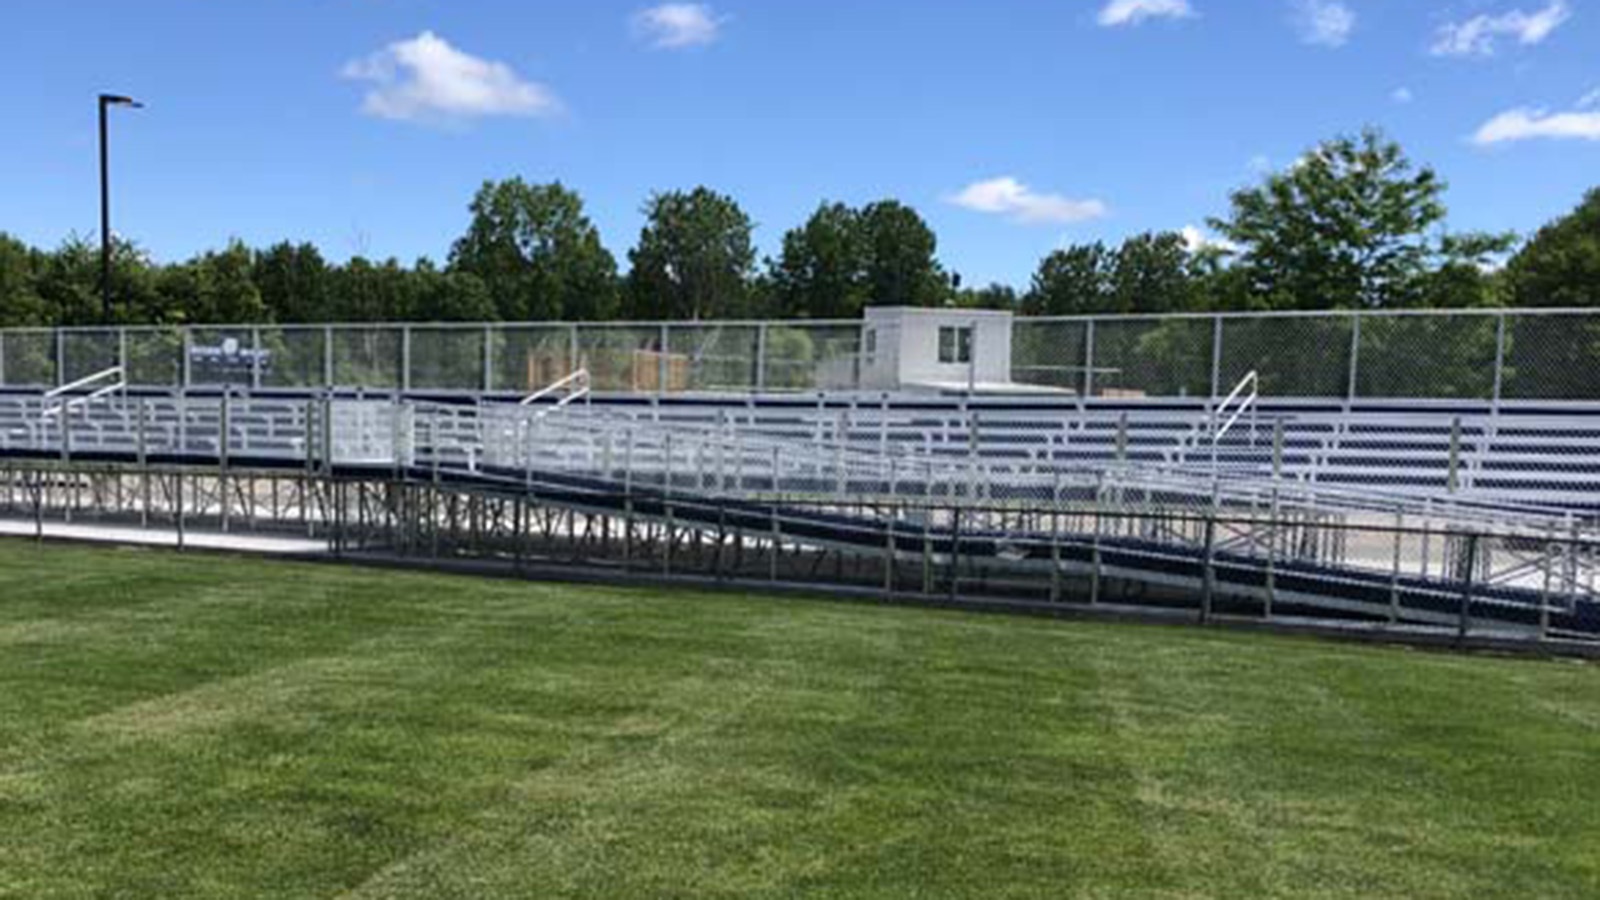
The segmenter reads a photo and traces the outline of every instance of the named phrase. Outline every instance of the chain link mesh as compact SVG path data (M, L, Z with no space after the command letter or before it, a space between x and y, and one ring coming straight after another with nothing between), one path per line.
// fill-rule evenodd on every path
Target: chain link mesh
M1516 315L1507 317L1502 397L1509 399L1547 400L1600 400L1600 315L1536 315Z
M1381 398L1491 399L1493 394L1498 325L1496 317L1480 315L1362 317L1357 366L1357 397Z
M526 395L552 384L572 373L578 367L575 355L575 328L563 326L507 326L494 328L491 335L492 363L490 389L497 391L507 391Z
M127 380L130 384L160 387L177 387L183 383L183 354L184 332L178 328L127 329L124 343L126 355L124 362Z
M412 327L409 331L409 388L416 390L477 390L484 387L485 330L481 328L444 328Z
M62 364L64 368L60 378L64 382L72 382L106 370L119 364L118 333L115 329L62 331L61 336Z
M650 393L662 390L682 390L688 381L686 367L674 364L664 352L662 330L659 326L599 325L579 325L578 330L578 367L588 368L595 390Z
M1219 389L1225 392L1253 371L1259 375L1261 391L1267 395L1293 397L1342 397L1348 392L1351 340L1355 321L1353 316L1246 318L1223 318L1219 378Z
M369 327L346 327L333 330L332 337L333 383L340 386L388 389L401 386L402 340L401 330L396 327L373 326Z
M190 385L250 385L258 369L261 386L275 388L354 387L533 392L587 365L598 390L627 392L843 390L893 388L896 382L897 334L878 326L874 348L863 344L862 324L776 321L765 323L654 323L503 325L142 327L119 329L19 329L0 332L0 385L37 387L63 384L122 362L132 385L162 387ZM1013 322L1011 379L1016 383L1111 398L1208 397L1256 370L1265 396L1308 398L1600 401L1600 316L1578 312L1387 314L1345 312L1322 315L1243 315L1116 318L1018 318Z
M1012 342L1012 380L1020 384L1060 388L1081 393L1084 387L1088 325L1083 321L1019 320L1014 322Z
M1173 319L1101 320L1095 323L1093 358L1093 393L1098 396L1123 397L1182 397L1207 395L1211 392L1214 322L1206 318L1177 318Z
M279 388L302 388L324 386L326 382L325 362L326 358L325 329L318 327L287 327L260 329L262 347L266 354L262 374L263 386Z
M768 325L763 366L765 387L770 390L854 389L860 382L858 368L862 328L856 325L814 324L783 322Z
M668 327L668 353L671 367L683 366L685 374L685 389L702 391L717 390L747 391L756 389L760 383L759 358L760 330L758 326L736 325L674 325Z
M0 383L9 386L45 386L57 384L55 347L57 334L47 330L10 331L0 334Z

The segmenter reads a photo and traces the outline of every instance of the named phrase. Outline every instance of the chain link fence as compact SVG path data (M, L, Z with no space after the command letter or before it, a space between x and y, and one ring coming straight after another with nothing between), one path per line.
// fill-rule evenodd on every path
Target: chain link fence
M413 324L17 329L0 331L0 387L54 387L121 364L131 385L154 388L225 387L282 389L365 388L377 390L531 393L585 367L599 391L651 394L686 392L792 392L881 388L881 363L897 350L856 320L753 322ZM1396 313L1244 314L1102 317L1018 317L1012 325L1012 382L1078 396L1120 399L1220 397L1252 371L1268 396L1331 399L1433 399L1499 401L1600 401L1600 314L1577 311L1421 311Z
M1257 373L1264 395L1314 399L1392 399L1600 401L1600 314L1577 311L1494 311L1424 311L1377 313L1175 315L1163 317L1017 318L1013 330L1013 380L1019 383L1060 388L1090 397L1164 398L1224 395L1251 371Z

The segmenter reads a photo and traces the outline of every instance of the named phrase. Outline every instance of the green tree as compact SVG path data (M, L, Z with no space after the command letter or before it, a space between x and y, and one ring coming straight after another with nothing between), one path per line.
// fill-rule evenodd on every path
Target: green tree
M1600 307L1600 188L1590 190L1576 209L1541 228L1509 262L1502 276L1509 304L1519 307L1556 307L1590 309ZM1600 397L1600 373L1594 364L1600 353L1600 315L1516 316L1509 323L1506 395L1519 398L1593 400Z
M630 252L631 270L628 277L629 313L640 318L684 319L737 318L747 314L749 289L755 262L751 220L733 199L700 186L690 192L674 191L652 195L644 210L647 220L636 247Z
M1112 312L1112 276L1115 265L1115 255L1099 242L1052 251L1042 259L1032 279L1031 285L1023 300L1024 311L1030 315L1078 315Z
M500 318L510 320L608 319L616 311L617 273L615 258L603 247L598 230L585 213L581 197L558 182L532 186L518 177L502 181L485 181L470 204L472 219L465 234L452 247L449 264L450 271L475 275L487 289Z
M804 225L785 233L780 258L769 267L774 299L778 314L787 317L825 318L857 318L870 301L867 274L868 252L860 212L842 203L823 203Z
M224 251L207 253L183 263L162 267L156 278L159 311L151 319L163 322L198 324L242 324L262 321L266 313L260 294L252 281L253 255L242 243L232 242Z
M38 294L38 271L44 263L43 254L4 232L0 232L0 327L35 326L48 324L48 312L44 301Z
M1211 227L1240 247L1237 264L1245 274L1248 288L1264 306L1281 309L1404 308L1424 303L1422 276L1441 265L1462 260L1461 253L1511 245L1510 236L1473 236L1445 239L1438 228L1447 214L1442 199L1446 186L1431 167L1413 165L1400 146L1373 128L1358 136L1330 139L1307 153L1289 170L1268 176L1262 184L1233 193L1229 217L1210 220Z
M1192 310L1196 294L1190 268L1190 254L1183 236L1175 232L1138 234L1125 240L1115 254L1110 273L1109 295L1112 308L1119 313L1166 313Z
M1600 307L1600 187L1589 191L1575 210L1541 228L1527 244L1510 259L1505 272L1511 303L1522 307Z
M330 310L330 268L317 248L309 243L294 244L288 241L282 241L257 254L251 276L259 292L268 317L278 323L305 323L326 321Z
M893 200L884 200L867 205L858 215L865 254L865 282L870 304L882 306L942 306L950 295L949 282L936 258L937 237L915 209Z
M1000 283L992 283L982 288L961 290L956 297L956 305L960 308L1012 311L1017 311L1019 304L1018 294L1014 288Z
M241 323L261 322L267 315L259 290L253 282L254 253L240 241L232 240L224 250L205 253L197 263L205 273L210 289L204 300L206 305L193 317L200 322Z
M36 267L36 289L52 324L71 326L97 325L105 322L100 285L100 246L76 234L71 236L55 251L43 256L42 263ZM120 322L146 320L146 311L160 306L152 292L155 269L145 253L131 242L119 239L113 243L110 287L113 319Z
M416 284L413 274L391 258L379 264L357 255L343 266L333 269L331 281L331 320L345 322L389 322L405 320L416 305Z
M409 320L423 322L481 322L494 320L497 312L487 287L478 276L469 272L441 271L427 258L418 259L412 270L415 285L411 296L412 306L407 313Z

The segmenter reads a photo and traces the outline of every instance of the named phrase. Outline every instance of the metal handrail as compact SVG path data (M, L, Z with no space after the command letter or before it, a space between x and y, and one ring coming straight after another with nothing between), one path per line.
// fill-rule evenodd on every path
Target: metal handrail
M1258 372L1251 370L1224 400L1214 408L1211 414L1211 441L1214 450L1221 440L1245 412L1253 408L1260 396ZM1237 408L1219 429L1216 423L1236 400L1240 401ZM1247 388L1251 391L1247 396L1240 397Z
M117 365L84 377L68 384L63 385L43 393L42 398L48 400L87 386L98 381L114 376L120 378L123 374L123 366Z
M86 406L96 400L125 389L127 385L124 376L124 369L119 364L46 392L41 397L41 421L65 414L75 408ZM64 400L58 404L51 405L51 401L62 397L68 393L114 377L117 381L93 391L86 396Z
M1377 489L1270 478L1263 472L1210 472L1195 466L1065 464L1034 459L909 454L893 445L879 449L858 443L786 438L735 429L693 430L660 423L589 416L544 417L511 404L469 407L383 400L337 400L336 445L366 448L363 459L394 457L409 464L418 458L431 461L498 459L515 467L593 475L602 448L636 447L635 470L661 474L663 456L738 460L746 475L775 471L774 484L807 483L827 496L847 499L856 491L887 492L915 499L931 483L971 498L999 489L1009 498L1045 509L1057 508L1060 486L1068 486L1080 500L1085 489L1097 486L1167 508L1295 506L1342 516L1401 515L1497 533L1540 533L1574 523L1570 510L1460 497L1413 497ZM160 398L148 418L127 399L96 408L94 426L78 436L89 446L126 453L174 430L191 444L217 438L219 418L190 412L216 412L221 401L211 398ZM261 458L301 458L305 424L295 420L296 405L282 401L255 401L245 395L233 403L234 418L266 416L277 418L250 453ZM66 436L37 421L34 402L13 402L15 431L0 437L17 448L59 450ZM378 414L392 405L399 421ZM372 411L373 415L346 415L351 408ZM615 459L601 471L617 471Z
M578 397L587 396L591 387L590 374L586 368L579 368L568 375L523 398L518 405L529 406L573 385L581 383L583 387L575 389L556 405L563 407Z

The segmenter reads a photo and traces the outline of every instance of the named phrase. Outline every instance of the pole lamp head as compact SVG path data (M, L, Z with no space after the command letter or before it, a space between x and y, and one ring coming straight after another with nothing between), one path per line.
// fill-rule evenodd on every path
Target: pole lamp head
M129 97L120 95L106 94L99 94L100 103L104 106L110 106L114 105L123 106L127 106L131 108L143 108L144 104Z

